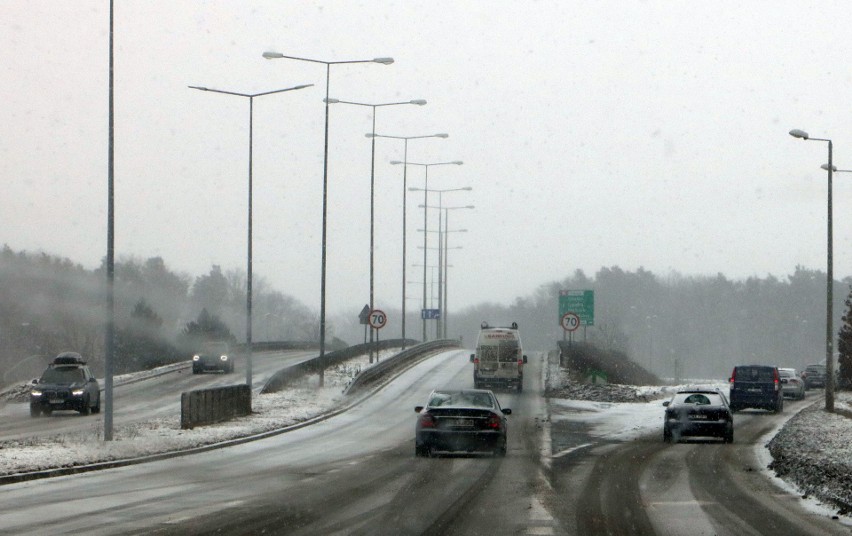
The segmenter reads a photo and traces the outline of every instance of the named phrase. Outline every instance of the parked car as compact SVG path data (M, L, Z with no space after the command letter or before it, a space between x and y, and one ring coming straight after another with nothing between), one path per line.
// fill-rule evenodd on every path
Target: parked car
M222 341L210 341L204 343L200 352L194 355L192 359L192 368L193 374L196 374L208 371L220 371L224 373L230 373L234 371L234 361L230 354L229 343Z
M730 387L730 393L729 404L732 411L748 408L766 409L777 413L782 411L784 400L780 375L777 367L768 365L739 365L734 367L733 371L729 379Z
M778 368L779 374L781 379L782 393L785 396L789 396L797 401L805 398L805 384L803 379L797 370L793 368Z
M825 387L827 375L826 366L822 364L810 364L806 366L805 373L805 389L811 389L817 387Z
M416 406L414 411L418 413L415 432L415 455L419 457L428 456L435 452L490 452L499 456L505 456L507 448L507 421L506 416L511 414L511 409L501 407L494 393L489 390L475 389L473 390L436 390L431 393L425 406Z
M666 408L664 421L663 438L666 442L677 442L683 437L713 437L720 438L726 443L732 443L734 435L733 414L724 396L719 390L711 388L686 388L678 391L670 400L663 403Z
M49 415L56 410L74 410L83 415L100 412L100 391L99 384L80 354L73 352L65 352L58 355L43 373L40 379L33 380L33 387L30 392L30 413L31 417L37 417L41 414Z

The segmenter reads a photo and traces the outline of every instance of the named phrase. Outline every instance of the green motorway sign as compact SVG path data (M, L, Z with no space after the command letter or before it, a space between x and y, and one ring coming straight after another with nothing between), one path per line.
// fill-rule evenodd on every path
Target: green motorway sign
M569 313L573 313L579 316L581 325L590 326L594 325L594 290L561 290L559 297L559 317L560 321L564 314Z

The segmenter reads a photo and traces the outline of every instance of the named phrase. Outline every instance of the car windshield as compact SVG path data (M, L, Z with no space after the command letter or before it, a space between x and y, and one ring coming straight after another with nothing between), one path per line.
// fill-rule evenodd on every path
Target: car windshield
M698 406L705 405L722 405L723 403L720 395L713 393L677 393L674 398L673 403L677 405L694 405Z
M779 376L784 378L795 377L797 373L793 370L785 369L779 369Z
M203 350L205 353L218 354L224 354L228 352L228 347L227 343L217 342L208 342L203 345Z
M77 367L51 367L46 370L42 376L41 383L52 384L69 384L82 382L86 379L83 370Z
M428 403L428 407L467 407L490 408L494 408L494 402L493 398L490 394L485 392L465 391L459 391L457 392L437 392L433 394Z

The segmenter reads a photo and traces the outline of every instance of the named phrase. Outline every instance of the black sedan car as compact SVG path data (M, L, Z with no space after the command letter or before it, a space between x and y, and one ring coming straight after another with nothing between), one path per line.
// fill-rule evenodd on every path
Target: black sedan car
M435 390L430 395L426 406L418 406L414 408L418 414L415 437L415 455L419 457L428 456L435 452L490 452L499 456L505 456L507 447L507 422L506 415L512 414L509 408L502 408L491 390L473 389L471 390Z
M681 389L670 400L663 403L666 408L664 421L663 438L666 442L677 442L683 437L715 437L723 439L725 443L732 443L734 435L733 416L726 398L719 390L711 388L696 388L694 389Z

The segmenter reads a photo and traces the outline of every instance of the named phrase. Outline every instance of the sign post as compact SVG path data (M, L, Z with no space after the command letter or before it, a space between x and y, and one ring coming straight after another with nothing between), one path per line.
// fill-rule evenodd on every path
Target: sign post
M374 309L369 312L368 322L372 328L376 329L376 362L379 361L379 330L385 326L387 322L387 315L381 309Z
M560 323L562 323L565 313L573 313L579 320L578 328L581 324L584 329L584 340L586 327L594 325L594 290L561 290L559 296L559 313ZM574 330L570 330L572 335Z

